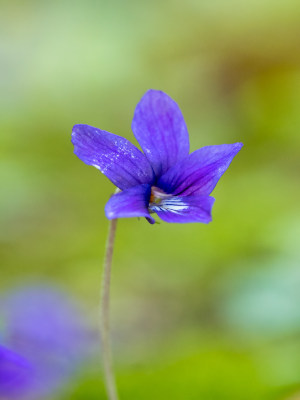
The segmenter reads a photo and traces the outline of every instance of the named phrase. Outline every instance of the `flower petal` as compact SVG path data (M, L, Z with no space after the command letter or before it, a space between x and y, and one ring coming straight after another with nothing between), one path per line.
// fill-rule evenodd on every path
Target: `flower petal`
M134 134L145 154L152 166L157 177L161 176L171 167L189 155L189 138L187 128L181 112L176 102L163 92L154 90L148 90L136 107L132 123L132 129Z
M189 223L193 222L208 223L212 220L211 214L211 210L215 199L210 196L206 196L196 195L194 196L177 196L171 197L162 201L161 204L157 205L151 207L152 211L156 212L159 217L166 222L173 223Z
M34 380L34 376L32 367L27 360L16 353L0 345L0 397L8 399L9 398L18 398L28 392L32 385Z
M74 153L84 162L89 165L93 165L109 178L116 186L123 190L142 183L151 183L153 180L153 171L148 161L141 151L124 138L88 125L74 125L72 133L72 142L74 146Z
M243 145L242 143L237 143L233 144L227 144L204 147L190 154L189 157L177 164L171 169L159 180L157 185L166 192L176 195L182 195L186 196L194 194L209 195L212 191L220 178L227 169L235 155L239 152Z
M151 191L151 186L146 184L141 184L143 185L136 186L123 191L112 196L105 206L105 214L108 219L122 218L135 217L146 217L150 223L155 222L153 218L149 214L148 208Z

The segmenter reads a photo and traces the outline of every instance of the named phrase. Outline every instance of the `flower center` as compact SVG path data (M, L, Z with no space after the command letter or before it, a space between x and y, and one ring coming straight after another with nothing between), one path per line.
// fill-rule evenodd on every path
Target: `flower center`
M163 199L165 199L170 197L172 196L166 193L161 189L157 187L153 186L152 185L150 199L149 203L155 205L157 205L161 203Z
M157 187L153 186L151 188L151 193L149 203L149 208L150 212L155 212L162 207L163 207L164 203L165 200L170 198L174 196L171 195L166 193L161 189Z
M151 189L151 192L149 204L149 212L152 213L154 212L169 211L173 213L180 213L185 212L189 209L189 205L185 202L183 198L175 196L174 195L165 193L164 191L157 187L153 186Z

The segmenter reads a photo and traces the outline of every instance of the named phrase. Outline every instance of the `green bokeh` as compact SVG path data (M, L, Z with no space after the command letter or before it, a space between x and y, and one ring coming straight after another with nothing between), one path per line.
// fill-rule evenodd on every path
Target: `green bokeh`
M70 138L71 128L76 123L87 123L126 137L135 143L130 127L135 105L148 88L163 90L176 100L183 112L189 130L192 151L204 145L242 141L244 146L214 191L215 202L212 224L171 225L163 223L151 227L145 220L119 220L113 269L112 292L112 321L114 356L121 399L246 400L296 400L300 394L300 258L299 254L300 218L299 154L300 136L300 8L297 0L211 1L74 1L1 1L0 30L1 71L0 76L0 195L1 292L23 283L45 280L61 285L88 308L96 330L97 323L101 266L107 229L104 206L114 189L112 184L95 169L85 165L74 156ZM78 400L105 399L100 364L86 365L69 388L56 398Z

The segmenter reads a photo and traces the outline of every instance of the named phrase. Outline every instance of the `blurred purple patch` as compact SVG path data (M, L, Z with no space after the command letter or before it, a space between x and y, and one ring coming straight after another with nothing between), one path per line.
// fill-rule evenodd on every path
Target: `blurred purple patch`
M18 398L23 395L28 393L33 386L34 376L34 372L32 367L28 361L16 353L0 345L0 398Z
M68 381L84 361L91 354L92 338L77 306L62 292L49 286L33 286L20 289L9 294L0 303L0 310L6 324L4 342L6 346L19 354L31 363L35 371L35 385L29 399L39 399L43 396L55 390Z

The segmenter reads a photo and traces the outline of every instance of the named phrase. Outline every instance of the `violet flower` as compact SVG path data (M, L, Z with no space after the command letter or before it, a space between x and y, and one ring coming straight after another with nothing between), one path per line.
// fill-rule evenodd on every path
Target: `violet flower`
M113 219L125 217L146 217L150 223L155 223L154 219L150 214L155 213L163 220L167 222L183 223L194 222L209 223L211 219L211 211L214 199L210 194L234 157L242 147L242 143L215 145L201 148L189 154L189 140L188 131L182 114L177 104L166 94L160 91L148 90L136 107L132 123L132 130L142 149L144 154L126 139L121 137L88 125L74 125L72 135L72 142L74 146L74 153L84 162L97 168L104 174L122 191L112 196L106 205L105 212L108 219Z
M95 340L85 324L78 308L62 291L47 285L40 285L20 288L9 293L0 299L0 314L4 324L0 337L1 343L6 347L0 347L0 397L13 398L18 393L17 399L40 399L51 394L66 384L81 365L92 353Z
M32 387L34 382L34 373L32 365L25 358L5 347L0 345L0 398L3 399L15 398L19 398L28 393Z

